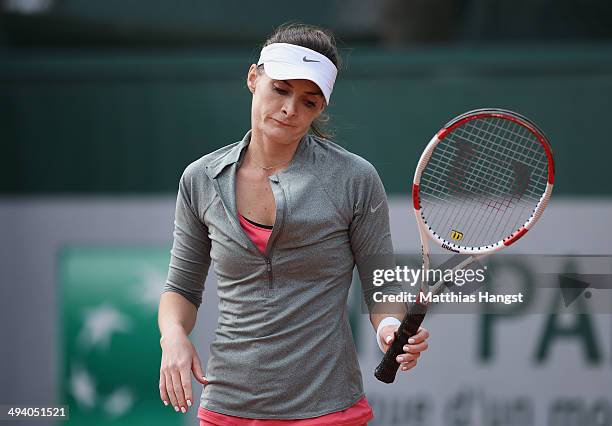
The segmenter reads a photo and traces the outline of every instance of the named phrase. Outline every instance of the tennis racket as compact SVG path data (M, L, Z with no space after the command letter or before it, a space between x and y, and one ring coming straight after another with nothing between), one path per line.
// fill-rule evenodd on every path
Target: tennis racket
M459 270L482 258L513 244L528 232L539 219L547 205L552 192L554 179L554 165L551 147L543 132L530 120L515 112L499 109L477 109L458 116L443 127L431 140L420 157L414 177L412 189L413 204L422 246L423 272L430 269L429 241L433 241L445 250L467 256L451 270ZM375 377L385 383L393 383L399 366L396 360L409 338L416 334L427 312L427 303L420 297L409 309L395 334L393 342L375 371ZM430 285L426 280L420 279L419 294L436 294L443 291L446 283L441 280Z

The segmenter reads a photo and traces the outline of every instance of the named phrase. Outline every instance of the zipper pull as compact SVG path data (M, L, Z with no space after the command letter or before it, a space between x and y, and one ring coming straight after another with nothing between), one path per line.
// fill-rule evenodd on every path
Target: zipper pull
M271 270L271 263L270 259L266 258L267 270L269 273Z

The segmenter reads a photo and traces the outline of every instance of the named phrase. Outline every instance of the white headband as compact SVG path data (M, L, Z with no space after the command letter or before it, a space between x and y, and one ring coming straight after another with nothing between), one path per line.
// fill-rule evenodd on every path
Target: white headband
M285 43L273 43L263 48L257 65L263 64L266 73L270 78L278 80L301 79L306 79L315 83L321 90L328 105L337 74L337 69L333 63L325 56L315 51L301 46Z

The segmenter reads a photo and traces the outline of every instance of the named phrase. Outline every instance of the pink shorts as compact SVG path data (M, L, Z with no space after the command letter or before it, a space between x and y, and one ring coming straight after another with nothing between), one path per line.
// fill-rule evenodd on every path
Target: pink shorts
M254 419L231 416L215 412L199 407L198 412L198 417L200 420L200 426L327 426L367 426L367 422L373 418L373 412L366 398L364 397L352 406L344 410L313 418L293 420L263 419Z

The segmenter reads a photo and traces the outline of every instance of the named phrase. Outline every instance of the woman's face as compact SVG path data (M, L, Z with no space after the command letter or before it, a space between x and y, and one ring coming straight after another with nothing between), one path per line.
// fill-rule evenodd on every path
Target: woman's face
M253 130L261 134L267 139L274 142L284 144L290 144L300 140L309 129L311 124L321 113L326 105L322 92L316 84L309 80L274 80L268 77L262 69L258 70L256 65L252 65L248 72L247 85L253 94L251 119Z

